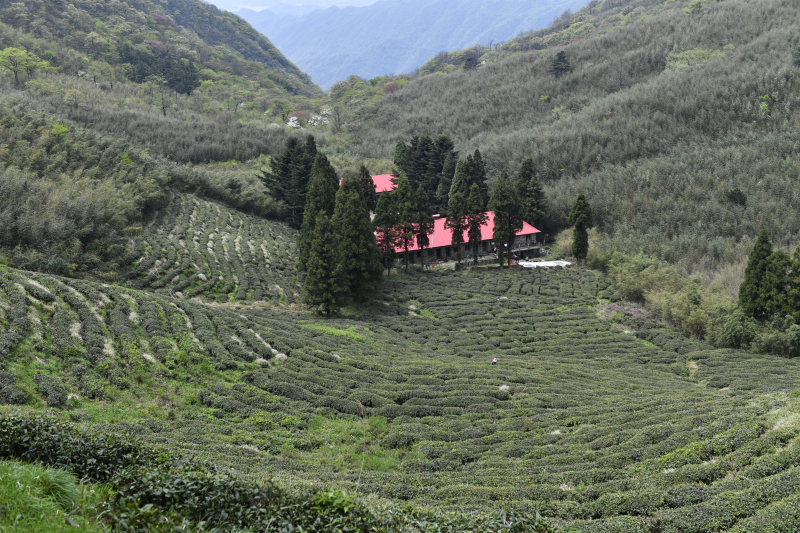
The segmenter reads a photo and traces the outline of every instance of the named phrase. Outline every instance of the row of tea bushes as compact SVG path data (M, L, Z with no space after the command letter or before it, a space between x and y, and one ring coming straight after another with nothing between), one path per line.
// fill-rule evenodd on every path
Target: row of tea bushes
M189 298L198 296L219 302L252 300L257 301L267 300L276 303L295 303L301 292L300 280L294 266L296 254L295 233L285 225L250 216L189 195L175 194L140 235L132 239L130 245L131 251L122 260L122 266L130 266L127 275L129 286L139 289L150 289L160 293Z
M572 268L534 271L430 272L392 276L379 287L379 298L328 321L281 307L210 305L163 295L7 270L5 286L23 288L32 331L16 349L16 357L59 359L52 332L67 331L70 356L63 358L61 384L68 395L85 390L129 387L126 399L159 403L160 390L184 390L185 402L171 407L170 415L114 422L108 429L136 432L140 439L188 453L197 450L256 479L269 475L298 488L333 486L422 506L541 513L584 531L718 531L763 514L793 494L788 488L799 462L797 400L788 394L800 388L798 362L712 347L674 335L671 330L640 317L605 320L606 280L589 270ZM13 364L5 370L19 378L13 385L44 405L44 393ZM100 358L90 359L84 317L96 324ZM151 394L137 381L143 371L154 381ZM747 514L734 513L723 503L733 497ZM69 320L59 327L55 309L68 310ZM0 294L8 313L15 309L5 291ZM527 287L548 287L546 296ZM696 515L692 509L721 508Z
M191 530L236 531L312 531L337 533L374 532L456 532L491 531L499 533L556 533L540 518L495 513L473 514L439 513L416 508L373 505L343 492L327 491L287 491L270 482L254 483L243 478L234 471L142 444L127 436L79 431L73 426L42 417L28 417L0 413L0 459L13 458L65 469L86 481L107 483L115 490L101 516L112 531L137 532L161 532Z

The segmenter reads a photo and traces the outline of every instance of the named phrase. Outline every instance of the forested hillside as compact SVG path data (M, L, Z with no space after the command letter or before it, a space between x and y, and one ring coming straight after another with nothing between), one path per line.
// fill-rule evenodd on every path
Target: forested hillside
M494 63L441 75L421 75L377 103L372 114L361 115L371 129L362 129L355 151L374 157L391 157L397 140L408 140L411 135L449 133L462 151L481 150L491 178L506 170L513 175L527 156L533 158L550 202L549 219L564 228L569 205L580 191L593 202L598 230L620 250L645 252L679 265L685 272L714 270L743 259L761 228L767 228L775 243L785 247L794 242L799 229L796 217L774 215L798 209L795 193L798 174L797 137L800 103L793 52L799 46L800 13L793 2L780 0L749 2L728 0L708 3L632 2L616 7L607 2L580 11L548 30L512 41ZM573 70L559 77L550 72L557 53L563 50ZM730 201L727 192L742 190L746 200Z
M576 9L586 4L584 0L539 1L509 0L501 2L481 0L384 0L365 7L333 7L323 10L317 10L302 16L277 16L267 11L258 13L244 9L238 13L271 40L318 84L326 89L351 75L369 78L390 74L410 73L436 53L481 43L488 44L508 40L524 31L544 27L566 10Z

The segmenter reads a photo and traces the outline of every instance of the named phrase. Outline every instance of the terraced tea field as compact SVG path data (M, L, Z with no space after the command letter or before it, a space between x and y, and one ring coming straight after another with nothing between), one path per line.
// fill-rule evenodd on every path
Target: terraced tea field
M371 305L346 310L344 317L324 322L313 315L260 304L205 304L167 295L164 287L148 292L5 269L0 276L0 348L5 353L2 395L6 402L28 398L27 410L50 404L60 416L105 429L129 431L142 438L238 467L254 478L272 477L287 485L336 487L419 505L470 509L499 508L537 512L583 531L772 531L763 524L797 524L800 480L800 364L796 361L726 350L713 350L645 319L628 315L615 325L597 307L613 293L608 281L590 270L568 269L466 273L441 272L396 276L385 282ZM152 250L183 250L177 235L230 235L189 247L181 260L205 261L237 250L233 229L247 227L244 216L237 221L221 213L217 225L191 230L159 231L192 213L214 214L216 207L183 197L136 243ZM141 287L177 277L165 269ZM266 235L253 221L242 236ZM220 270L224 287L235 272L259 270Z
M294 265L296 233L283 224L266 221L189 195L173 194L171 199L139 237L132 239L129 245L130 252L122 261L123 265L132 265L127 275L129 287L146 289L173 296L189 298L197 296L219 302L252 300L279 303L293 303L299 299L302 291Z

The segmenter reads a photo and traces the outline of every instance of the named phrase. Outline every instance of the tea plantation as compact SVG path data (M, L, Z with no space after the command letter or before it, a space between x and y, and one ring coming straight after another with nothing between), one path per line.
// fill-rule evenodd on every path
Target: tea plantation
M176 196L131 245L127 286L115 286L8 269L0 269L0 395L6 411L29 417L46 409L55 417L101 433L128 434L142 444L236 468L244 478L270 487L270 478L290 491L344 489L379 507L387 502L431 510L544 515L556 526L586 532L637 532L796 531L800 522L800 361L708 347L634 313L615 313L609 320L605 306L615 293L606 277L582 268L457 273L450 271L394 275L383 282L370 304L346 308L338 319L323 320L292 305L301 289L292 264L292 232L281 225L254 219L187 196Z
M283 224L266 221L189 195L173 194L169 202L139 236L129 243L130 253L121 260L123 266L131 266L126 276L131 287L187 298L200 295L219 302L239 300L272 301L276 303L294 303L302 292L294 266L294 256L296 251L295 232Z

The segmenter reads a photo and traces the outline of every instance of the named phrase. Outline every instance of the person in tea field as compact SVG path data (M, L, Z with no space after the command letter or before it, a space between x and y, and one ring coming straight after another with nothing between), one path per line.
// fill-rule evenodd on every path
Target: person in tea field
M493 358L492 362L490 363L494 366L495 365L497 365L497 358Z

